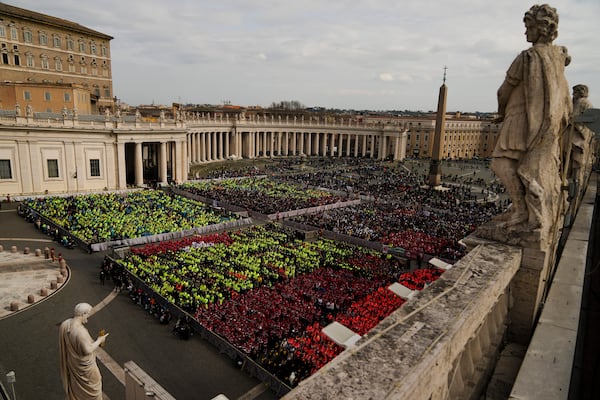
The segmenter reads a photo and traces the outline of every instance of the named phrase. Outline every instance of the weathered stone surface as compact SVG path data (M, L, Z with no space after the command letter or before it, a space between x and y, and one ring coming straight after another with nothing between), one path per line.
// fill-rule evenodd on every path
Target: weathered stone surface
M551 44L557 35L558 17L557 10L545 4L532 6L525 14L526 38L533 45L519 54L510 66L505 79L498 91L498 122L502 122L490 167L504 185L512 201L512 208L478 231L478 235L511 244L519 244L522 240L529 248L538 245L543 250L553 241L557 230L561 228L567 197L562 188L567 179L568 159L570 152L570 141L566 146L562 139L568 129L572 108L571 100L564 70L571 60L565 47Z

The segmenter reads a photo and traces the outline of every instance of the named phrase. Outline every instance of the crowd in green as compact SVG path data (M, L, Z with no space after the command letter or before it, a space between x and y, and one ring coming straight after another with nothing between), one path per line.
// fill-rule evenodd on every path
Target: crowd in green
M154 190L143 190L123 193L108 193L61 197L47 197L23 200L23 205L27 206L67 230L73 235L88 243L95 243L132 238L185 230L217 223L237 218L235 215L216 210L204 204L176 195Z
M185 247L179 248L172 242L151 245L133 250L129 256L120 262L130 271L146 282L152 289L170 302L194 313L197 308L216 302L220 303L236 295L261 286L271 286L281 280L292 279L301 274L305 274L322 267L331 267L368 274L373 273L367 268L361 268L347 260L373 253L368 250L360 250L355 247L323 239L307 242L296 239L293 231L271 223L268 227L260 226L229 233L223 233L197 237L193 245L189 245L190 239L179 240ZM148 254L147 247L153 248L152 254ZM357 256L357 252L365 252Z
M311 188L306 185L284 182L279 182L267 177L247 177L238 179L211 180L185 183L179 186L183 190L202 196L260 212L267 215L290 210L301 209L338 202L343 198L324 190Z
M339 317L364 334L404 302L386 288L390 284L406 278L407 267L399 259L375 251L325 239L300 240L295 231L276 223L245 228L232 232L224 232L152 244L132 249L130 254L118 261L119 265L142 280L158 295L192 315L206 329L216 334L240 351L260 364L275 376L293 386L320 368L342 350L319 330ZM285 362L277 361L283 350L289 356Z

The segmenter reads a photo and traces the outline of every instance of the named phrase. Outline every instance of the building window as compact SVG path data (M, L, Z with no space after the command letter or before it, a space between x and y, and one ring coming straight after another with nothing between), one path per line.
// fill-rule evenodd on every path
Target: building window
M18 32L15 26L11 26L10 28L11 40L18 40Z
M20 56L16 54L14 56L14 64L15 66L19 66L20 64Z
M25 91L23 92L24 98L24 100L27 101L31 101L31 92L29 91Z
M35 66L34 62L34 58L32 54L26 54L26 63L27 67L33 67Z
M0 37L6 37L6 30L4 25L0 25Z
M95 43L92 43L90 46L90 51L92 55L96 55L97 53L96 47Z
M55 69L58 71L62 71L63 68L61 59L57 57L56 59L55 57Z
M80 72L82 73L80 74L87 74L87 67L84 65L82 65L81 68Z
M67 50L73 51L74 49L74 42L72 38L68 37L67 40Z
M64 95L64 100L65 102L69 102L71 101L71 97L69 92L65 92Z
M41 65L42 69L49 69L49 61L47 57L48 56L42 56L41 61Z
M10 160L6 159L0 159L0 179L12 179L12 173Z
M24 31L23 35L24 41L24 42L28 43L32 43L33 34L29 31Z
M98 159L90 159L90 176L95 177L99 177L101 176L100 171L100 160Z
M53 40L54 47L59 48L61 47L61 38L59 36L55 36L54 35Z
M59 176L58 161L57 159L47 159L48 178L58 178Z
M95 89L94 87L94 94L99 97L100 97L100 90L97 86Z
M81 52L85 52L86 48L85 42L81 41L79 43L79 51Z
M51 94L50 92L46 92L45 91L44 96L45 101L51 101Z
M69 72L74 73L75 71L75 65L73 63L69 63L69 67L68 68Z
M39 39L40 45L47 46L48 42L48 38L46 34L42 32L42 33L39 34Z
M110 89L106 88L104 91L104 97L110 98L111 96L111 94Z
M101 55L104 57L108 56L107 55L107 47L106 47L103 45L102 44L101 51Z
M3 64L9 64L9 57L8 53L2 53L2 60Z

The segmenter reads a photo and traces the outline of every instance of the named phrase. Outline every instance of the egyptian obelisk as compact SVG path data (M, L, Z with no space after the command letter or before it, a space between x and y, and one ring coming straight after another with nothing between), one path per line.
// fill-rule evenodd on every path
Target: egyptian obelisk
M443 141L445 129L446 100L447 96L447 87L445 84L447 67L444 67L444 72L443 83L439 90L439 94L435 130L429 173L429 178L428 183L431 188L441 185L441 161L443 157Z

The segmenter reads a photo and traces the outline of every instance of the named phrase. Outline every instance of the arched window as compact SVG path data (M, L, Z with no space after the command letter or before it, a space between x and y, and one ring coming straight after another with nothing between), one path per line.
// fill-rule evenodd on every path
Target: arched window
M60 36L56 35L54 35L53 39L53 43L55 48L60 48L61 46L61 40Z
M39 41L40 45L47 46L48 42L48 38L46 33L44 32L39 32Z

